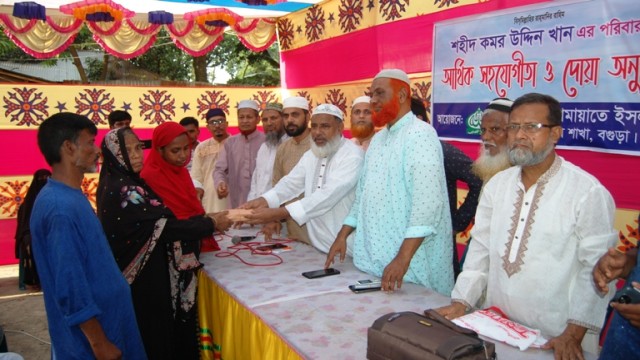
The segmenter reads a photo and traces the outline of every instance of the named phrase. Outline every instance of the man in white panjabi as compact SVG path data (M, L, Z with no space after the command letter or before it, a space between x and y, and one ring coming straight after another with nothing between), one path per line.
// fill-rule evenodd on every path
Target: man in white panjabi
M473 238L461 273L451 294L452 304L438 310L448 318L458 317L477 305L483 308L497 306L516 322L541 330L543 336L549 340L542 348L554 350L555 359L583 359L583 351L598 354L598 336L603 323L609 298L602 295L595 287L591 279L591 271L598 260L617 239L613 224L615 205L610 193L593 176L555 154L555 147L562 134L562 109L556 99L546 95L531 93L522 96L514 101L507 126L510 161L514 166L493 176L484 188L476 214L476 222L471 234ZM486 291L484 303L478 303Z
M195 187L203 206L207 213L217 212L222 211L228 208L228 199L220 199L217 195L212 175L219 154L223 146L225 141L229 136L227 130L228 124L225 112L219 108L209 109L205 116L207 125L206 126L212 137L199 143L193 153L192 166L190 172Z
M274 163L277 150L280 144L290 138L285 132L282 115L283 105L278 103L268 103L262 112L261 119L265 136L265 141L261 146L258 151L256 159L256 166L252 176L251 187L247 199L254 199L272 188L272 183Z
M323 252L328 252L355 198L355 189L364 158L364 152L349 140L343 138L343 115L339 108L330 104L320 104L314 109L311 119L311 150L306 152L295 167L270 190L260 197L245 204L245 208L254 209L252 214L247 215L247 223L258 224L281 220L290 217L301 225L306 223L312 246ZM304 192L304 198L281 207L280 205L296 197ZM347 254L351 256L351 249L349 245Z

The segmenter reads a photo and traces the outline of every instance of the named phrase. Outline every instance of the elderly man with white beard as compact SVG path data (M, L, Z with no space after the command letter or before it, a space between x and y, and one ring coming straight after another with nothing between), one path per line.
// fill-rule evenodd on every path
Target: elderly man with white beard
M277 150L280 144L290 138L285 132L282 114L283 108L282 104L276 103L268 103L262 112L261 117L263 128L265 135L265 141L259 149L256 158L256 166L251 179L251 187L247 199L254 199L272 188L272 181L274 165Z
M259 224L283 220L290 217L300 225L307 224L307 228L312 245L322 252L327 253L342 224L350 209L355 197L355 188L365 155L360 148L341 135L344 128L343 115L339 108L330 104L320 104L314 109L311 119L311 149L305 153L296 166L270 190L257 199L248 202L242 208L253 209L252 213L246 216L246 223ZM296 197L304 192L304 198L281 207L282 204ZM351 248L349 244L347 252L351 256Z
M591 279L591 271L598 260L617 239L613 224L615 205L611 195L596 178L556 154L555 147L562 134L562 109L557 100L547 95L530 93L515 100L512 106L507 127L510 161L514 166L493 176L484 188L476 214L476 223L471 232L472 238L464 268L457 280L451 296L452 304L438 310L441 314L451 319L462 315L473 307L498 307L511 319L524 325L541 330L542 335L549 340L542 348L554 350L555 359L583 359L583 349L594 354L598 354L598 335L604 320L608 299L597 290Z
M480 131L482 141L479 158L472 165L472 172L486 183L495 174L510 167L507 144L507 132L506 128L509 114L513 101L507 98L496 98L489 103L482 115Z

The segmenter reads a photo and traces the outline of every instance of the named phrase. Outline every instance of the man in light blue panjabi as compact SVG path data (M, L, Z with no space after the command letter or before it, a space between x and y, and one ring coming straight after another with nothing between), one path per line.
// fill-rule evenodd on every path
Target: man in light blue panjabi
M373 80L371 103L374 124L378 127L384 126L374 137L366 154L363 170L356 189L356 199L349 214L328 255L325 267L330 266L338 253L342 262L346 252L346 238L352 231L356 231L353 251L354 263L360 270L382 278L382 290L392 291L406 281L423 285L448 296L454 284L451 260L452 255L451 224L441 145L433 128L415 117L410 110L410 80L402 70L382 70Z

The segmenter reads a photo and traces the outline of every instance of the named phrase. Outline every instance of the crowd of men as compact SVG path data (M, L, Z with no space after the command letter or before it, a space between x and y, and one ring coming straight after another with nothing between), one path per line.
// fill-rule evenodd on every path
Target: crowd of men
M480 131L482 141L476 162L451 145L440 141L434 128L426 122L424 104L411 97L411 81L405 72L395 69L384 69L373 79L369 96L356 97L350 109L351 141L343 137L346 115L333 104L319 104L312 108L304 97L287 97L282 104L269 103L262 110L254 100L239 101L237 109L238 135L229 136L227 114L216 107L206 112L205 121L212 138L198 143L199 125L194 117L181 120L191 141L190 175L206 213L238 208L250 210L244 222L261 226L267 238L281 236L307 243L327 254L325 268L350 256L358 269L381 278L382 290L392 292L401 288L404 282L416 283L452 298L452 304L437 310L448 318L455 318L475 309L497 306L517 322L541 330L557 359L583 359L583 350L598 355L598 339L613 290L613 280L631 274L637 282L637 256L622 255L611 249L618 238L613 223L615 204L607 189L594 177L560 157L554 149L562 134L562 108L553 97L534 93L526 94L513 101L502 97L491 101L483 112ZM79 181L97 155L92 145L95 129L80 129L80 143L64 142L62 148L43 150L54 170L52 178L79 189ZM617 339L636 339L635 344L604 346L617 354L634 354L638 347L639 305L616 306ZM50 321L66 324L51 329L64 332L80 323L74 337L83 334L90 340L106 336L93 316L83 322L49 316ZM47 216L42 207L34 213L34 249L47 241ZM471 239L463 266L457 263L455 234L473 225ZM128 126L132 118L115 111L109 118L110 126ZM462 205L458 206L456 181L466 181L470 190ZM54 196L46 206L56 207ZM105 271L97 265L87 271ZM53 120L40 128L56 126ZM123 342L112 346L134 346ZM261 121L264 132L257 129Z

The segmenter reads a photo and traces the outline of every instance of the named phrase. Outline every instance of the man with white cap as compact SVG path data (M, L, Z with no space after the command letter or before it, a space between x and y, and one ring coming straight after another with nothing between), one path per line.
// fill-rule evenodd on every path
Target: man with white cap
M198 144L193 154L193 162L190 174L203 206L207 213L218 212L227 209L227 200L218 198L212 175L216 164L217 159L225 141L229 136L227 129L228 125L225 112L220 108L214 108L208 110L205 116L207 127L212 137Z
M325 266L329 268L337 254L343 260L347 250L347 236L355 230L353 250L354 263L360 270L382 278L382 290L391 291L402 286L403 281L421 284L442 294L449 295L453 285L451 225L441 146L436 133L432 127L416 118L410 107L411 97L409 77L402 70L382 70L373 80L371 103L374 125L382 128L372 139L357 187L355 201L328 255Z
M353 101L350 120L351 120L351 129L352 141L366 151L375 132L375 129L371 119L370 100L371 100L369 96L360 96Z
M266 137L264 142L258 151L256 161L256 167L253 173L250 190L247 199L253 199L258 197L265 192L272 188L273 167L278 146L290 137L285 133L282 115L283 104L275 103L268 103L262 113L262 120L263 130Z
M482 142L479 156L472 166L472 171L485 183L495 174L510 167L511 165L509 160L507 140L507 127L509 115L513 101L507 98L496 98L488 104L482 115L480 130Z
M311 140L310 131L308 124L310 119L309 104L306 98L297 96L284 99L283 104L283 120L286 133L290 138L278 147L274 162L273 171L272 186L276 184L294 168L302 157L311 148ZM285 220L286 228L282 229L281 222L273 222L268 224L263 227L262 231L269 240L274 234L282 234L292 239L309 244L311 244L306 224L300 226L293 219L289 218ZM304 196L303 194L291 201L301 200Z
M312 139L311 150L307 151L297 165L268 192L246 204L246 208L254 209L251 215L247 215L248 223L257 224L291 218L299 224L307 224L312 245L322 252L328 252L333 240L342 226L342 222L350 209L355 197L355 188L363 161L364 155L363 151L350 141L343 138L342 133L344 128L342 111L333 104L320 104L314 109L311 120L311 135ZM305 197L281 207L281 205L304 192ZM347 253L351 256L351 246L347 246Z
M213 176L218 197L222 199L228 196L230 208L236 208L246 201L250 188L252 175L255 169L257 152L265 139L265 135L257 130L257 125L259 121L259 106L254 100L243 100L238 103L238 126L240 133L229 138L226 142L217 160Z

